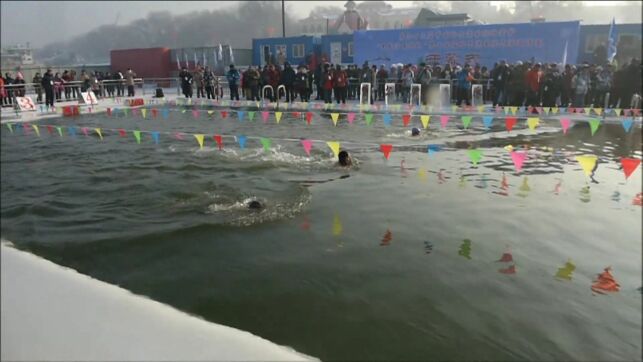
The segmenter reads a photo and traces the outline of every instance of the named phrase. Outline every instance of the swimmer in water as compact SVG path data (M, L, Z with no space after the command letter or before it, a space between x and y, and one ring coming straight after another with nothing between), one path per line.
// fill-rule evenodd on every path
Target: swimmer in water
M247 203L247 205L248 209L253 210L258 210L256 211L263 209L264 206L263 205L260 201L257 200L253 200Z
M414 127L415 128L412 128L411 132L411 136L419 136L420 134L420 130L418 128Z
M338 153L338 164L344 167L348 167L352 165L352 160L350 156L347 151L343 150Z

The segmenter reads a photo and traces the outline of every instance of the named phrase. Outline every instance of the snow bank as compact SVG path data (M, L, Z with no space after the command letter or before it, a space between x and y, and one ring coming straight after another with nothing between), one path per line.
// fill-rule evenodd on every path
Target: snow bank
M9 243L1 242L1 360L24 360L97 360L158 361L177 360L186 361L209 360L244 361L260 360L283 361L315 360L293 350L278 345L244 331L211 323L179 311L171 307L131 293L119 287L99 281L31 254L14 249Z

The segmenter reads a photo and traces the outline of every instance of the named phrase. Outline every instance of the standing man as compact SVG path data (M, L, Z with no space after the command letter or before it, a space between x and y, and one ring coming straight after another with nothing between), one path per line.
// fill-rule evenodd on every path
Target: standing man
M206 96L207 94L207 99L214 99L216 98L215 93L215 84L216 78L214 74L209 68L210 67L206 66L205 69L203 76L203 81L204 81Z
M295 90L299 95L302 102L308 102L310 93L309 92L307 69L305 65L300 65L298 68L298 72L296 73L294 83L293 85Z
M527 93L527 106L537 107L540 106L540 94L542 81L541 63L537 63L526 73Z
M187 71L186 67L183 67L179 75L181 82L182 91L186 98L192 98L192 86L193 78L191 74Z
M292 102L296 95L293 88L293 84L295 79L295 71L287 61L284 66L284 70L281 75L281 79L280 82L285 86L286 94L286 102Z
M335 71L333 74L333 83L336 101L339 105L341 100L344 105L346 102L347 89L348 81L348 77L345 71L342 69L340 64L337 64Z
M260 75L257 69L252 66L248 68L247 74L245 78L244 84L247 86L248 90L247 99L254 101L260 101L259 92L259 85Z
M492 76L493 86L495 91L493 101L492 103L494 108L497 105L501 106L505 106L507 101L507 82L510 74L509 69L507 65L505 60L501 60L499 65L493 69L491 76Z
M331 96L333 88L333 74L329 64L327 62L324 66L324 70L322 74L322 79L321 79L323 91L323 95L324 103L328 104L332 104L332 96Z
M42 76L41 84L45 91L45 104L48 108L49 106L53 108L54 104L54 83L52 70L49 68L43 77Z
M128 68L126 75L127 81L128 93L128 97L134 97L135 95L134 84L134 80L137 74L133 72L131 68Z
M204 88L204 76L203 71L200 65L199 65L194 72L193 80L197 91L197 98L205 97Z
M239 100L238 85L238 84L240 77L238 70L236 70L233 64L230 64L229 69L229 70L226 75L228 82L230 90L230 94L231 100Z
M544 107L556 107L556 101L561 91L562 82L562 78L557 68L556 64L552 63L544 77L543 84L543 95L542 99Z
M384 100L384 96L385 84L388 77L388 72L385 67L384 65L381 65L376 75L378 85L377 90L377 97L379 101L383 101Z
M422 84L421 85L421 101L422 105L427 105L429 102L429 88L431 83L432 75L430 67L424 63L420 63L420 68L421 68L417 77L418 83Z
M38 103L42 103L42 88L41 84L42 80L42 77L38 71L34 76L32 82L34 85L34 90L35 90L37 94L37 98L36 102Z

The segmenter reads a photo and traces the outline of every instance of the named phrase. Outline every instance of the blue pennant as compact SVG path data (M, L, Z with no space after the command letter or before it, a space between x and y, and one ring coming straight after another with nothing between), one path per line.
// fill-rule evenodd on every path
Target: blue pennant
M240 148L243 149L245 148L246 138L246 136L242 135L238 135L237 138Z
M391 124L391 115L389 114L384 114L383 119L383 121L386 126L390 126Z
M483 119L483 123L485 128L489 129L491 127L493 120L493 116L484 116Z
M159 144L159 140L160 134L158 131L154 131L152 132L151 133L151 134L155 143L155 144Z
M623 128L624 128L626 133L628 133L630 130L633 124L633 120L630 118L626 118L628 119L623 119L622 124Z
M243 111L239 111L237 112L239 121L243 121L244 120L245 112Z

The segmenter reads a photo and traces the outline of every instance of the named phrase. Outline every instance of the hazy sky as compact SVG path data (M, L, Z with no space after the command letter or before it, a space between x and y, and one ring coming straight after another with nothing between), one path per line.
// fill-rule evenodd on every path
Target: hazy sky
M31 42L32 47L38 47L58 40L68 40L74 36L82 34L101 25L113 24L117 21L121 25L146 16L150 11L169 11L174 15L183 14L195 11L223 9L234 6L238 1L9 1L1 0L0 4L1 16L1 42L3 46L9 44ZM286 1L286 8L290 15L296 18L305 18L316 5L334 5L342 7L347 1ZM392 1L388 2L395 7L411 7L414 1Z

